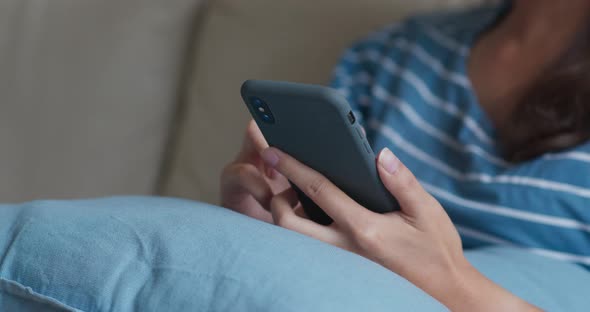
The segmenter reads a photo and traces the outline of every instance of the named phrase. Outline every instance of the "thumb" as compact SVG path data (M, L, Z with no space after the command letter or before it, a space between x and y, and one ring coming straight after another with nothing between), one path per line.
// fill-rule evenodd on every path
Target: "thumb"
M420 210L426 209L433 204L434 198L424 190L416 178L407 167L403 165L400 161L388 148L384 148L379 154L377 158L377 165L379 174L382 181L385 186L389 191L398 201L401 207L403 213L412 216L416 216Z

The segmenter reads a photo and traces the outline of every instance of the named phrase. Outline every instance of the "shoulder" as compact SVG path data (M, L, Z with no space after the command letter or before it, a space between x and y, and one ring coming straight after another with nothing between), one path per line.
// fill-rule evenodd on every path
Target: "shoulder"
M499 184L511 185L503 196L515 201L522 210L528 210L540 214L565 218L590 225L590 211L587 204L590 200L590 141L571 149L556 153L549 153L528 162L517 165L495 178Z
M533 163L546 174L556 179L582 187L589 188L588 193L590 199L590 141L589 141L578 146L568 150L556 153L548 153L536 159Z
M424 46L428 48L432 45L452 53L467 54L468 47L466 41L488 25L497 17L503 7L496 5L488 5L461 9L445 10L432 13L423 13L412 16L400 22L390 24L369 34L364 38L355 42L344 52L342 60L351 64L361 64L369 67L380 60L383 56L400 51L411 54L413 45Z
M586 210L587 203L590 198L590 141L574 148L556 153L548 153L530 161L517 165L505 172L504 176L511 177L514 183L529 187L530 190L542 191L537 193L538 197L548 199L547 203L552 199L556 200L555 206L565 205L571 208L581 206ZM590 214L586 213L586 220L590 222Z

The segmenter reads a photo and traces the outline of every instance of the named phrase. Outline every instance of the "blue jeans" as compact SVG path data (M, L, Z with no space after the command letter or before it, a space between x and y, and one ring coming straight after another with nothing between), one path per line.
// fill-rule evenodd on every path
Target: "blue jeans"
M186 200L146 197L117 197L93 200L61 201L41 201L15 205L0 205L0 311L370 311L438 311L446 309L432 298L401 277L361 257L287 230L248 218L223 208ZM575 265L548 259L519 250L500 247L492 247L465 252L468 258L481 272L519 296L549 311L587 311L590 304L590 272Z

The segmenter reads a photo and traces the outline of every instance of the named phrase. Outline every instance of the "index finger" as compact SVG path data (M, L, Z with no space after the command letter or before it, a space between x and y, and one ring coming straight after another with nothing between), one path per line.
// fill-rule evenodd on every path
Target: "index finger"
M249 161L253 159L256 159L265 148L268 148L268 144L265 139L263 135L255 121L251 119L247 127L245 136L243 146L238 158L245 161Z
M360 220L372 213L372 212L358 204L324 176L316 171L298 161L292 157L275 148L269 148L263 151L262 156L267 165L273 167L301 189L307 196L327 213L337 224L348 227L353 227Z

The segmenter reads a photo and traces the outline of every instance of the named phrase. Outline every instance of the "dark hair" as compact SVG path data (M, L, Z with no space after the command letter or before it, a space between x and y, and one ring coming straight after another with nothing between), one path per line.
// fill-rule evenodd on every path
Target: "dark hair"
M503 148L507 159L514 162L520 162L532 159L548 152L558 152L576 146L590 139L590 26L585 31L581 32L571 48L558 60L549 66L537 80L527 89L512 115L508 128L502 131L501 138Z

